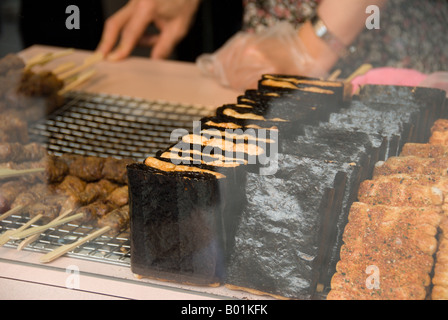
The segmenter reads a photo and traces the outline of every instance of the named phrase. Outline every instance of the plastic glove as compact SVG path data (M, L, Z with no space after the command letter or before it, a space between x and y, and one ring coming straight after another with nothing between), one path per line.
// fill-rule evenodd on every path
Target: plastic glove
M252 88L256 88L258 80L260 79L262 74L275 73L316 77L322 77L326 76L326 72L321 68L317 64L310 56L307 52L306 48L300 39L296 30L289 24L284 21L262 32L256 33L239 32L229 40L218 50L212 54L204 54L199 57L196 62L200 70L206 75L214 77L224 86L230 87L239 90L244 90Z
M360 86L368 84L377 85L385 85L408 86L418 86L421 82L427 78L427 75L411 69L403 69L397 68L386 67L382 68L376 68L369 71L363 75L359 76L352 80L353 92L354 94Z

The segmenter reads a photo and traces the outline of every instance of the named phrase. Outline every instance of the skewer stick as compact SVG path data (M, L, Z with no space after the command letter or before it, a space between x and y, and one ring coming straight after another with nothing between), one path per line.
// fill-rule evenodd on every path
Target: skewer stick
M27 237L23 240L21 242L18 246L17 249L17 251L21 251L22 249L26 247L30 244L36 241L37 241L41 234L42 233L38 233L31 236ZM67 216L73 212L73 210L66 210L66 211L60 214L59 216L52 220L53 222L58 221Z
M29 59L25 67L25 71L37 65L41 65L42 66L56 59L72 54L74 51L73 47L69 49L65 50L63 50L58 52L52 53L39 54L33 58Z
M103 55L101 54L95 54L85 59L83 64L58 76L60 80L64 81L78 73L90 67L103 59Z
M0 180L2 179L6 179L10 178L19 177L24 175L37 173L44 172L46 168L35 168L31 169L17 170L6 168L0 168Z
M11 236L22 231L26 229L41 218L42 218L42 215L40 214L38 215L37 215L31 219L26 223L20 227L19 228L6 231L5 233L0 236L0 246L2 246L7 243L10 239Z
M332 81L333 81L337 80L340 74L341 74L341 70L339 69L336 70L329 76L327 80Z
M25 208L25 206L18 206L8 211L0 216L0 221L1 221L5 219L14 214L22 212Z
M373 68L373 66L369 64L363 64L356 70L350 76L343 81L349 83L350 82L355 78L358 76L363 75L369 71L369 70Z
M51 262L52 261L80 246L85 243L94 239L110 231L111 227L109 225L98 230L83 238L82 238L71 244L64 245L46 254L40 258L40 262L45 263Z
M85 215L81 213L80 214L76 214L57 221L53 221L45 225L36 227L30 228L27 230L18 233L11 236L10 239L16 240L23 239L29 237L33 235L42 233L47 230L54 227L70 222L74 220L80 219Z
M61 64L55 68L51 71L53 74L58 75L67 71L75 67L77 65L73 62L69 62Z
M96 72L95 70L91 70L81 74L72 82L67 85L62 89L59 92L60 95L62 95L67 92L91 78Z

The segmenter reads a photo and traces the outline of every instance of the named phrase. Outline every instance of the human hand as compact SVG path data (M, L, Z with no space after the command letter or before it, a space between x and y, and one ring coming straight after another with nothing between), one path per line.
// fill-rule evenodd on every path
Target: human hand
M251 88L256 88L258 81L262 74L275 73L309 76L312 77L321 77L326 75L326 71L322 69L316 61L309 55L305 46L300 39L296 30L290 25L284 22L276 25L262 33L252 34L244 32L239 32L234 36L216 52L212 54L203 54L197 60L197 65L202 72L207 75L216 78L222 85L240 90L245 90Z
M115 61L123 59L129 56L135 46L140 45L152 47L151 57L155 59L160 59L167 58L172 52L177 44L187 33L200 2L200 0L130 0L126 5L112 16L106 20L103 35L97 50L110 60ZM159 34L145 35L146 28L153 22L159 31ZM113 48L121 35L120 41L115 51Z

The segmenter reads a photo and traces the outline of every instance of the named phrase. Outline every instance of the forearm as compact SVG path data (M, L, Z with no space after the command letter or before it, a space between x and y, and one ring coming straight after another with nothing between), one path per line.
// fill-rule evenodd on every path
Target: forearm
M359 34L365 27L365 23L367 18L366 9L369 5L376 5L381 8L387 0L323 0L318 9L318 14L325 24L330 32L344 44L348 46L356 39ZM323 40L317 37L310 22L307 22L299 31L299 36L308 50L309 54L326 70L329 71L339 58L338 54Z

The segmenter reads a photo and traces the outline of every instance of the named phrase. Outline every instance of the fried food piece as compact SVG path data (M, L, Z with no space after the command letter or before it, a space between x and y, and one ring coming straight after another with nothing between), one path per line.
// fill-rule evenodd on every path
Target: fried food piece
M412 156L422 158L435 158L448 157L448 146L440 144L432 144L426 143L428 144L416 143L408 143L403 146L402 151L400 155L402 157L407 157Z
M331 300L338 299L396 299L400 300L419 299L425 299L431 281L430 274L434 264L433 254L437 247L437 229L442 220L442 209L438 206L420 208L412 207L394 207L378 205L369 205L357 202L353 204L349 216L349 221L343 235L344 244L341 249L340 260L337 265L337 271L331 282L331 290L327 298ZM378 287L368 288L369 275L371 270L377 270Z
M440 225L440 241L436 256L436 264L434 270L434 275L432 281L434 286L432 290L431 297L434 300L448 300L448 217L444 217Z
M448 145L448 132L444 131L434 131L431 136L429 140L429 143L435 145Z
M375 166L373 177L375 178L382 175L398 174L423 175L427 175L448 176L448 158L423 158L411 156L406 157L392 157L384 162L378 162Z
M113 205L102 200L99 200L84 206L80 208L75 212L78 213L83 213L83 218L79 220L80 221L76 220L73 222L78 223L91 223L103 217L116 208Z
M437 132L448 132L448 119L439 119L435 121L431 129L431 131L432 133Z
M122 159L108 158L104 161L104 165L102 170L102 174L103 178L113 181L120 184L127 184L128 182L127 169L127 165L135 162L134 160L128 159Z
M116 206L117 207L122 207L128 204L129 200L129 191L128 186L125 186L118 188L111 193L107 198L106 201Z
M32 143L24 145L20 143L0 143L0 162L14 162L18 163L32 161L37 161L41 159L47 155L46 149L41 145L36 143Z
M99 157L87 156L89 157L78 157L71 162L69 169L70 174L78 177L86 181L91 182L100 180L103 176L102 171L104 163L104 159Z
M108 226L112 229L110 233L118 232L128 227L130 219L129 210L129 206L127 205L116 209L102 217L98 221L99 227L103 227Z
M372 205L405 206L420 207L438 205L442 205L444 202L444 196L442 190L431 184L423 185L416 181L410 179L406 179L399 181L385 177L382 179L366 180L361 183L358 192L358 201Z

